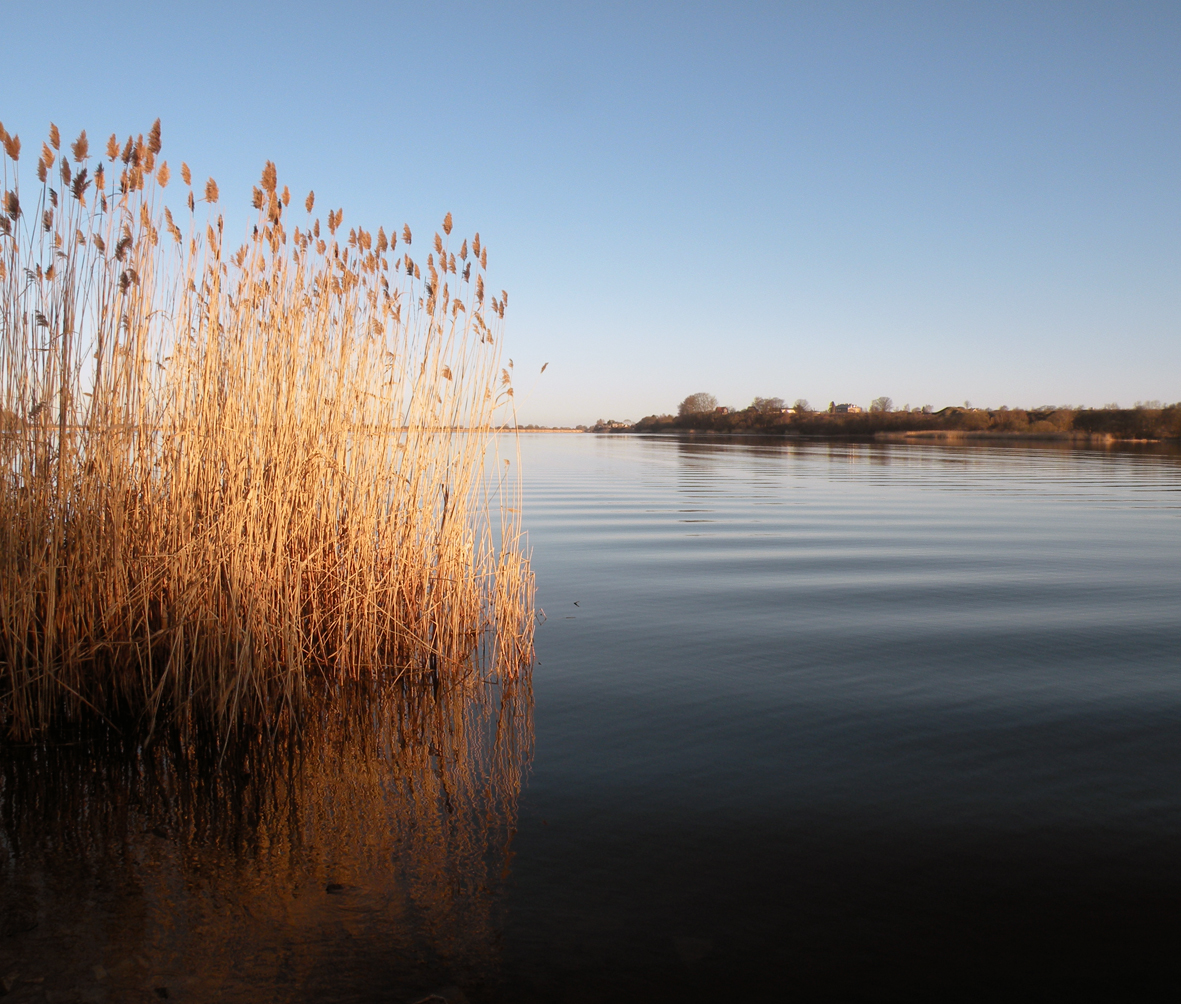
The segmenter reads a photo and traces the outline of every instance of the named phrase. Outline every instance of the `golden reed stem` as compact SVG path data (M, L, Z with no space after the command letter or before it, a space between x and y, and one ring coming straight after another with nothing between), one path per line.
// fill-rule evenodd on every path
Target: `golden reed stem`
M15 736L90 713L153 727L158 717L265 724L283 709L298 709L311 678L341 685L406 676L453 682L487 672L511 679L532 659L533 581L520 524L519 480L489 459L512 408L512 383L498 361L506 296L485 298L486 249L477 236L452 251L450 213L424 262L412 258L410 227L343 230L343 210L313 217L314 195L303 201L307 216L288 230L290 194L269 161L252 196L258 219L247 240L231 252L225 244L215 181L194 190L189 166L181 164L186 230L163 201L172 172L161 158L159 121L146 138L111 139L94 168L84 132L64 155L55 126L37 161L38 183L21 193L20 140L0 128L3 199L0 230L0 722ZM209 219L197 222L197 201L205 201Z

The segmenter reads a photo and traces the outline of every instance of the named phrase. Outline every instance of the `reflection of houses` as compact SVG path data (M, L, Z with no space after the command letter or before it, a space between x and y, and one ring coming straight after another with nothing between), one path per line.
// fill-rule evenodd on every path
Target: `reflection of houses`
M848 403L837 404L831 401L828 409L830 414L855 414L862 413L863 409L859 405Z

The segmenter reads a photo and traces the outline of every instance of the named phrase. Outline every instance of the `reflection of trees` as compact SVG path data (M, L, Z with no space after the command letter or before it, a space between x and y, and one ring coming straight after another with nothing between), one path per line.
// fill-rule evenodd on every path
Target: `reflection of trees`
M219 750L203 736L161 735L147 750L111 732L77 737L78 745L46 741L6 749L0 770L0 913L9 918L7 944L30 967L77 990L100 964L109 970L108 992L159 983L207 999L300 1000L333 987L332 1000L366 996L374 979L389 993L400 984L409 991L443 973L456 980L484 978L495 962L495 893L506 877L520 786L531 744L531 693L526 684L408 693L402 688L350 704L347 694L315 702L299 734L242 734ZM72 960L64 969L52 959L63 954Z

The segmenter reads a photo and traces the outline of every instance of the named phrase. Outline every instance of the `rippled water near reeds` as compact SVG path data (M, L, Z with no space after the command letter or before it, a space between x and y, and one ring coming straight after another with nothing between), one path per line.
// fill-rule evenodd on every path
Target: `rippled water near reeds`
M506 880L523 767L530 751L528 682L445 681L314 697L300 729L277 737L243 731L228 740L162 730L146 744L95 724L4 746L0 783L0 976L16 1000L358 1001L419 999L433 982L481 984L497 966L498 898Z
M198 1000L412 1002L452 984L471 1001L881 1000L1174 996L1181 898L1181 452L1164 446L1101 451L1039 447L798 443L539 435L524 437L525 514L542 609L532 690L492 684L398 696L351 719L323 710L297 751L244 742L218 764L196 747L162 742L144 750L108 736L99 752L67 737L5 750L0 793L0 977L11 977L12 1000L158 1000Z

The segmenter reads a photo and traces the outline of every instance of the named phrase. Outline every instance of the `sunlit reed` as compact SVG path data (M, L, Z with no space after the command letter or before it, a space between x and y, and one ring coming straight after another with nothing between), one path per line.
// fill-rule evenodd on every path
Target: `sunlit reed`
M533 583L520 530L517 470L485 459L511 409L512 384L498 362L506 296L484 298L487 247L477 251L477 274L455 268L449 213L425 260L415 260L410 226L344 229L343 209L313 218L314 195L301 200L307 218L292 221L291 194L268 161L252 194L257 217L246 242L232 247L217 207L219 187L180 164L181 189L166 187L176 175L162 158L158 121L146 137L110 138L96 163L84 132L64 153L55 127L36 162L37 183L21 187L21 141L0 128L3 211L0 224L0 717L17 736L89 712L119 723L134 718L150 729L161 715L183 722L262 723L300 705L313 678L341 685L402 678L448 683L484 672L511 679L532 657Z

